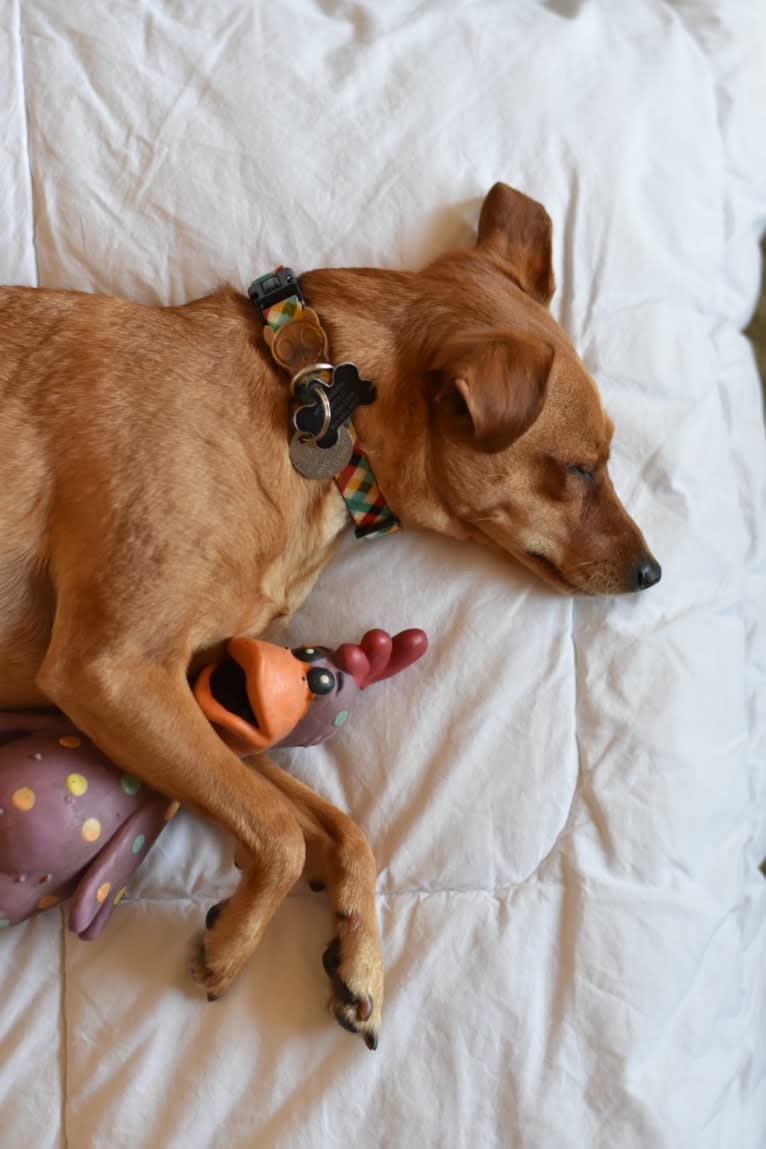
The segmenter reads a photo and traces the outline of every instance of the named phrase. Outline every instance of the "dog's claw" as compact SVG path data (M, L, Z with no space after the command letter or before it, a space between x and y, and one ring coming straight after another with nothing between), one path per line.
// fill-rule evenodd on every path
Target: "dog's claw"
M334 1012L335 1018L338 1024L344 1029L354 1034L359 1033L352 1021L347 1018L340 1006L337 1006Z
M206 929L210 930L213 928L220 915L224 903L217 903L210 907L206 915L205 922Z
M191 961L191 972L193 981L198 985L204 987L209 974L206 962L206 954L204 940L201 938Z
M337 1004L333 1012L336 1022L345 1030L356 1035L361 1035L366 1045L372 1052L378 1048L379 1035L376 1029L363 1031L353 1018L349 1016L342 1004ZM366 1003L369 1011L363 1015L358 1008L356 1014L358 1021L363 1022L369 1018L372 1010L372 1000L368 998Z
M343 1004L355 1006L359 1005L360 1000L341 979L337 974L331 977L334 992L336 996Z
M208 965L204 943L200 943L197 955L192 964L192 976L194 981L205 992L208 1003L218 1001L226 992L230 980L220 976Z
M341 963L341 946L340 937L336 936L328 945L323 954L322 960L324 969L326 973L332 981Z

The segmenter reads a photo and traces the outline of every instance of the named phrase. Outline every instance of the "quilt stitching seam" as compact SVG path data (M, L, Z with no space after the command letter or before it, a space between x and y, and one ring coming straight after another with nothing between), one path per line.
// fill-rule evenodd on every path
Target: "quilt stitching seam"
M22 141L25 155L28 192L31 210L31 240L34 269L35 286L39 286L39 274L38 255L36 239L36 219L34 189L31 156L29 126L29 106L25 78L23 16L21 0L17 0L16 8L17 18L17 36L20 80L22 85L24 115L23 124L23 137Z
M59 908L60 927L61 965L60 992L61 1056L60 1069L61 1091L61 1106L59 1126L61 1135L63 1149L69 1149L69 1140L67 1122L67 1108L69 1093L69 1076L68 1051L69 1029L67 1011L67 994L68 986L66 953L67 943L66 915L63 909Z

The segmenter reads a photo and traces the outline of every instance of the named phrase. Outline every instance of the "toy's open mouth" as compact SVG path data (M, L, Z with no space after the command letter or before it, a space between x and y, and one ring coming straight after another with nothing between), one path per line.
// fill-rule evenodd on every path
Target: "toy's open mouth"
M214 698L222 707L245 721L255 728L259 728L259 722L252 708L248 695L245 671L233 658L227 658L213 669L210 681L210 689Z

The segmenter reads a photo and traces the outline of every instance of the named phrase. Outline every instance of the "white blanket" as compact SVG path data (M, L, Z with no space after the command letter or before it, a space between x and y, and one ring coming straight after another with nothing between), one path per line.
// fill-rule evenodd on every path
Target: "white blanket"
M292 638L337 643L378 627L424 626L433 640L427 660L363 698L347 731L326 747L283 757L288 767L359 820L379 860L379 909L388 980L381 1048L373 1055L326 1016L321 951L333 932L323 898L296 887L235 990L210 1006L188 977L188 948L208 906L234 885L231 842L185 813L161 837L99 941L85 944L67 933L57 909L0 936L0 1145L9 1149L285 1149L358 1145L403 1149L762 1149L766 1142L766 886L756 867L766 850L765 457L760 392L749 347L741 334L758 290L758 233L766 218L766 33L762 5L734 0L364 1L144 0L143 4L7 0L0 10L0 280L102 291L151 302L183 302L230 280L238 289L276 264L416 267L451 246L470 245L483 193L501 178L543 201L555 221L556 312L597 379L616 426L612 468L617 487L664 567L662 584L641 597L570 602L481 550L410 532L372 543L348 539L291 628Z

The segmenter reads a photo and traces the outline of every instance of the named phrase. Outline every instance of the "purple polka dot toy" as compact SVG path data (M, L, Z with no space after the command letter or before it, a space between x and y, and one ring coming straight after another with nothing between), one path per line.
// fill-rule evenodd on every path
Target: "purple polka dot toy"
M68 927L85 940L97 937L124 893L127 882L178 808L178 803L144 785L139 779L120 770L59 712L0 712L0 930L71 898ZM271 747L310 746L326 740L345 725L353 699L361 689L399 672L424 654L428 644L424 631L412 629L392 637L380 629L367 632L359 644L344 644L334 652L319 646L303 646L292 651L257 640L236 637L229 642L225 658L201 672L192 688L201 708L225 742L243 758Z

